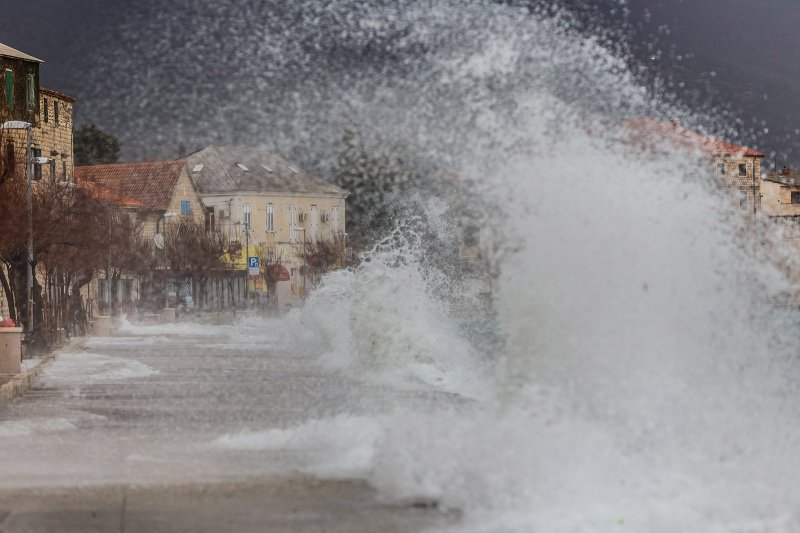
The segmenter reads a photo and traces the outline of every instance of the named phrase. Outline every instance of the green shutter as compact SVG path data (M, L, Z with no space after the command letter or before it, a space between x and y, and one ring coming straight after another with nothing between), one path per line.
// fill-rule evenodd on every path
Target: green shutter
M14 82L13 71L10 69L5 69L5 78L6 100L7 107L13 108L14 102Z
M35 110L35 79L34 74L27 74L27 105L29 110Z

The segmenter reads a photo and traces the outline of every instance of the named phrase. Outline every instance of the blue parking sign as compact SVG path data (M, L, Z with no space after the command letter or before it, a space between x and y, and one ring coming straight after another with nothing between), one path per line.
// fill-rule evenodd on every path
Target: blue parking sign
M260 266L260 257L256 256L251 256L247 259L249 259L249 267L252 268L259 268Z

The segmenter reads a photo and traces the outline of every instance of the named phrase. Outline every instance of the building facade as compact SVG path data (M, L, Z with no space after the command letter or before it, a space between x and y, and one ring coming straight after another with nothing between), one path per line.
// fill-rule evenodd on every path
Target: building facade
M73 126L72 122L74 98L51 89L42 88L39 81L40 69L43 61L0 42L0 125L12 121L30 124L31 156L47 159L47 163L33 165L31 178L34 187L50 187L69 186L74 183ZM10 124L0 130L4 177L26 175L28 139L26 129L18 129L21 124ZM8 305L0 290L0 315L8 313ZM38 279L42 273L36 272Z
M277 282L274 289L278 307L282 309L299 303L308 287L309 281L304 266L304 248L322 241L345 240L345 204L348 193L339 187L307 172L281 155L264 149L209 146L187 157L187 167L198 187L207 211L207 225L241 243L248 252L242 256L260 255L271 262L279 262L289 279Z
M681 149L699 154L701 166L708 163L711 175L716 181L716 185L729 197L733 207L748 215L752 222L761 206L762 162L765 154L745 147L723 141L682 127L675 122L666 122L650 118L634 118L623 121L622 127L626 134L622 136L625 142L640 149L663 153L670 153L676 149Z
M51 89L41 88L39 98L39 112L37 127L33 129L33 145L36 156L43 156L49 159L49 163L40 170L42 177L47 177L54 183L75 183L74 169L73 112L74 98Z
M137 219L146 242L152 243L154 254L156 249L156 234L165 231L168 225L173 227L177 221L186 221L199 225L203 225L205 208L189 174L184 160L172 161L91 165L74 167L78 186L87 191L96 199ZM105 278L105 272L99 272L87 290L87 297L102 314L119 303L132 309L147 291L142 290L142 280L132 275L125 275L120 278L113 290ZM116 295L116 300L111 303L112 293Z

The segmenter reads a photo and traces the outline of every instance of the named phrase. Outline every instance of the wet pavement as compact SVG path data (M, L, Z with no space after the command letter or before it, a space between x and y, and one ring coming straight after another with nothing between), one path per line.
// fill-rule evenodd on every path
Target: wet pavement
M321 369L314 359L280 343L271 323L252 322L238 327L182 324L173 327L128 327L113 337L88 339L84 345L62 354L23 397L0 407L0 521L0 531L411 531L453 523L457 515L424 506L386 504L361 478L369 466L371 440L375 437L370 421L399 403L421 409L447 398L440 393L400 390L366 383Z

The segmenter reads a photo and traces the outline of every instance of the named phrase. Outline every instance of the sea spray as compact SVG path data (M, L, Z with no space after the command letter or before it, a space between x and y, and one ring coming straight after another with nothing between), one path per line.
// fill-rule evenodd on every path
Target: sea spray
M483 394L485 367L475 350L459 333L456 321L448 317L448 302L436 295L435 285L450 282L430 266L423 266L419 241L413 229L400 228L362 256L360 264L353 269L334 272L325 277L321 285L313 291L302 307L289 315L286 320L290 325L284 336L287 345L303 338L305 347L313 347L320 355L320 364L332 370L345 370L352 374L401 386L425 385L470 396Z
M520 114L509 122L488 106L496 95L480 94L486 112L465 105L476 114L481 134L467 140L470 153L459 152L458 173L474 179L476 189L495 210L484 214L484 249L491 251L496 272L494 300L503 341L502 351L492 354L495 396L473 406L420 413L399 410L386 420L369 479L392 502L430 501L466 512L464 526L480 530L615 531L624 526L639 531L791 531L800 527L791 488L800 466L793 452L800 440L796 426L796 342L780 342L793 320L769 307L770 297L785 286L758 248L771 235L752 231L761 223L732 212L728 198L714 188L707 156L694 148L663 142L654 149L625 127L624 117L638 98L641 111L660 107L619 70L619 62L592 39L563 42L574 36L551 21L536 27L558 44L557 71L543 69L535 82L506 94ZM399 367L412 374L419 361L449 361L436 369L470 371L460 344L417 343L453 321L412 263L397 260L419 254L404 243L380 252L395 260L374 262L324 281L320 295L335 294L345 317L327 336L347 340L335 359L372 363L375 374L395 375ZM445 84L503 75L509 54L468 55L450 71ZM556 73L584 68L587 82L568 88ZM519 58L551 52L540 33ZM598 96L617 92L623 96L597 102ZM681 122L692 123L696 118L675 112ZM324 322L315 316L305 326Z
M623 118L648 115L706 131L720 130L712 115L685 112L638 84L629 60L610 49L601 37L582 35L569 26L569 16L492 5L463 5L459 2L337 2L318 10L298 2L290 32L282 20L238 14L229 3L212 0L193 28L219 27L226 35L220 51L198 30L161 47L151 47L167 21L184 26L182 6L158 3L158 24L115 35L129 45L103 62L109 72L94 87L105 95L112 87L129 86L128 104L108 103L126 131L152 131L151 121L127 115L143 102L165 106L182 118L204 110L197 131L183 119L162 126L161 133L204 145L209 129L221 140L260 139L303 157L320 172L331 171L344 123L356 122L370 139L402 140L417 157L473 183L483 248L490 259L494 309L502 339L495 351L480 355L465 341L421 258L418 242L376 248L359 268L328 275L302 306L277 322L288 348L334 370L394 386L469 391L465 384L488 382L481 400L414 413L397 401L397 411L381 419L382 430L368 433L376 448L368 478L390 502L430 500L465 513L461 526L480 530L563 531L798 531L794 482L799 475L796 317L769 308L770 297L786 288L759 247L772 236L753 231L711 180L708 157L688 147L640 143L641 135L625 129ZM229 83L224 99L214 91L189 99L204 69L175 73L173 62L155 61L153 54L182 53L228 58L246 83ZM142 83L120 83L118 74L140 73L169 82L169 90ZM329 42L337 34L340 52L374 45L353 64L341 62ZM350 418L298 425L297 436L308 436L308 427L349 426ZM245 84L261 93L238 91Z

